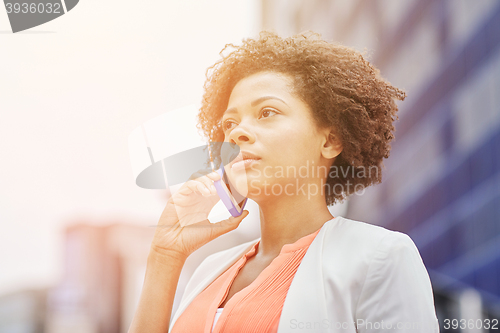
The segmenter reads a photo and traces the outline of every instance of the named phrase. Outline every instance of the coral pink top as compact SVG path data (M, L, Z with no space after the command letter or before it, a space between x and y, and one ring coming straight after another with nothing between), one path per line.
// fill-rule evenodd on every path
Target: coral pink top
M216 312L227 296L233 281L241 268L245 265L246 261L255 254L258 247L260 240L241 258L237 261L193 299L174 324L171 333L202 333L237 332L241 333L258 332L277 332L280 316L288 290L301 261L310 245L321 228L315 232L301 238L292 244L285 244L282 248L279 255L265 268L251 284L234 294L226 304L223 309L214 326Z

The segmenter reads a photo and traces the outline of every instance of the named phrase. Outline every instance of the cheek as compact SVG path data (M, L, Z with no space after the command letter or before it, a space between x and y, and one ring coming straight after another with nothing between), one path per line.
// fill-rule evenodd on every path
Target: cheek
M263 143L267 146L274 165L301 165L306 163L305 160L317 160L320 153L318 146L318 136L316 127L312 125L309 119L303 118L297 118L281 124L280 128L268 133L265 136L266 139Z
M301 154L301 149L302 143L299 134L289 131L287 132L282 132L285 134L280 135L269 141L270 155L272 161L272 165L281 165L283 166L296 164L294 162Z
M317 149L317 141L315 136L311 135L311 133L301 129L287 135L288 140L284 140L282 151L286 151L295 161L306 161L304 160L315 158L318 153Z

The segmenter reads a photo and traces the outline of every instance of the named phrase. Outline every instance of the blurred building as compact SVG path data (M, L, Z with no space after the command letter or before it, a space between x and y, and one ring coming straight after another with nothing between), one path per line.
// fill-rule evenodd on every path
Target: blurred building
M385 164L382 184L367 189L364 195L350 197L347 217L365 221L409 234L419 249L430 274L435 291L439 319L468 315L499 316L500 300L500 2L493 0L468 1L464 0L293 0L263 0L263 23L265 28L273 29L285 37L308 29L321 33L323 38L365 51L369 59L394 86L406 90L408 98L400 104L399 119L396 123L396 137L390 157ZM475 292L480 298L470 297Z
M127 304L126 300L134 290L134 278L138 279L135 270L139 271L144 264L141 260L150 235L150 229L116 224L103 227L89 225L81 223L68 227L65 233L65 249L64 274L61 281L49 294L47 321L47 331L51 333L61 332L96 332L121 332L124 325L123 321L125 316L123 306Z

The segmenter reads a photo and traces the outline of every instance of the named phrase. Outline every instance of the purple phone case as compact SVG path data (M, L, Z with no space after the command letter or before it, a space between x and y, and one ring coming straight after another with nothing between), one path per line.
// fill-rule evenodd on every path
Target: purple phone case
M244 199L244 203L241 207L241 211L238 211L238 207L235 206L226 191L223 187L224 186L222 178L224 175L224 167L221 163L221 166L217 171L221 177L221 180L216 181L215 180L214 185L219 196L225 206L233 217L236 217L241 215L243 211L247 201L247 198Z

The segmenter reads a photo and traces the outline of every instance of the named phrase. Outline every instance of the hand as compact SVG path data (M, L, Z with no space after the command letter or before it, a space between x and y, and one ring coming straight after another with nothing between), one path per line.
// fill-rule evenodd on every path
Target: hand
M206 175L199 173L193 176L194 179L187 182L169 199L165 208L159 220L153 240L152 245L152 250L163 254L185 259L193 252L210 241L228 232L237 228L242 220L248 215L248 211L244 211L239 217L234 217L215 223L210 223L207 218L210 212L219 199L213 183L215 181L220 180L220 176L216 171Z

